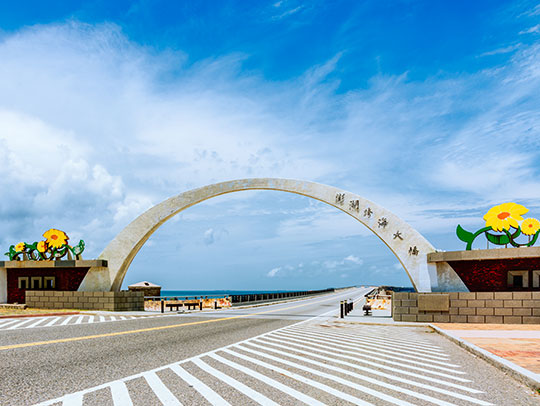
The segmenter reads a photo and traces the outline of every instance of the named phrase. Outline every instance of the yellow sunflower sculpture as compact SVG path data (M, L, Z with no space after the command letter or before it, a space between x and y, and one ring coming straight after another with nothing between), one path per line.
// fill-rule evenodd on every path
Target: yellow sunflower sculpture
M24 250L26 246L27 245L23 242L18 243L15 247L15 249L18 253L19 252L25 251Z
M517 229L519 226L518 222L523 220L522 215L528 212L528 209L521 205L510 202L492 207L483 217L486 222L486 227L490 227L494 230L497 231L509 230L511 226Z
M39 241L37 245L37 250L41 253L45 253L47 251L48 247L48 245L46 241Z
M46 238L46 242L50 248L60 248L64 245L68 243L67 242L69 238L63 231L55 229L51 229L47 231L42 236Z
M521 230L523 234L528 235L532 235L536 234L537 231L540 230L540 221L534 218L526 218L521 225Z

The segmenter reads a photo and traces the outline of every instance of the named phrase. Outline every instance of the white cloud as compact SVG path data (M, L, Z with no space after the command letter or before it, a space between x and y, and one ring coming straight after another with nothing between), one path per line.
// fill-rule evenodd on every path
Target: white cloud
M540 24L538 24L534 26L520 32L520 34L521 34L540 33Z
M74 22L65 24L29 27L15 34L3 36L0 42L0 142L3 158L0 162L1 186L3 191L12 190L14 195L0 203L0 223L5 231L0 243L6 244L28 227L32 236L52 222L75 232L84 228L90 241L99 236L94 246L95 254L126 224L154 204L187 189L221 180L267 175L311 179L319 177L331 170L332 164L315 156L291 139L290 134L304 135L303 123L289 113L288 92L297 92L289 86L268 85L257 78L238 74L239 55L199 62L188 68L183 67L184 56L180 53L155 53L131 43L116 26L107 24L94 26ZM165 88L160 81L166 73L171 79ZM9 225L17 218L28 225ZM182 72L174 77L173 70Z
M390 209L423 232L444 232L452 236L456 223L475 222L480 209L501 200L515 200L540 210L540 134L540 45L502 46L491 53L507 53L508 63L470 73L454 74L444 73L421 80L411 80L407 74L374 76L364 88L337 93L338 81L330 79L343 62L340 52L296 78L279 82L267 81L262 74L241 70L247 55L234 54L201 61L191 61L181 52L162 53L131 43L117 26L105 24L94 26L76 23L29 27L15 34L4 34L0 42L0 186L4 197L0 202L1 245L6 246L25 237L31 240L53 225L87 240L88 256L97 255L122 227L152 205L188 189L222 180L259 176L298 178L334 185L359 194ZM337 210L314 203L292 209L285 203L272 207L248 194L239 194L235 205L220 213L218 199L211 215L186 213L184 218L204 225L197 231L212 249L221 225L207 222L235 215L272 219L249 227L275 231L245 242L253 249L273 244L289 251L299 240L305 245L371 235L365 227ZM362 266L360 258L345 251L332 257L286 259L282 262L303 261L305 266L282 267L272 275L313 275L343 266Z
M326 261L324 262L324 266L328 269L334 271L332 270L340 269L344 267L350 267L353 265L351 264L358 265L363 265L364 261L358 257L353 255L349 255L341 260L332 260Z
M213 229L211 228L207 230L206 230L204 234L204 243L207 245L209 245L215 242L215 234Z
M278 268L274 268L270 270L267 274L267 276L271 278L276 276L276 275L282 268L280 267L276 267Z
M218 229L210 228L205 231L203 236L203 240L206 245L210 245L213 244L218 241L224 236L229 234L227 229Z
M499 48L498 48L494 50L482 53L479 57L488 56L502 54L509 53L514 51L519 48L521 44L514 44L512 45L507 46Z
M362 266L363 262L359 257L352 255L350 255L346 257L345 256L344 261L348 261Z

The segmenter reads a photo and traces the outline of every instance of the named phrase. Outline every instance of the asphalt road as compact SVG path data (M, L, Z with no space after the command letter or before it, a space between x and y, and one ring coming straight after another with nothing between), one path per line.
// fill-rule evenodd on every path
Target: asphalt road
M294 323L300 320L331 312L336 314L340 300L360 297L370 289L354 289L303 300L279 304L204 313L202 318L195 313L171 316L130 320L108 323L85 324L14 330L0 331L0 405L27 405L53 398L164 365L177 360L181 360ZM79 340L54 342L53 341L126 332L127 334L107 336ZM41 342L50 343L17 348L1 349L3 347ZM153 329L139 332L131 331Z
M368 289L354 289L304 300L257 307L99 323L0 330L0 405L7 405L158 405L332 405L481 405L524 406L540 404L540 396L427 328L365 325L336 318L339 301L346 298L361 298Z

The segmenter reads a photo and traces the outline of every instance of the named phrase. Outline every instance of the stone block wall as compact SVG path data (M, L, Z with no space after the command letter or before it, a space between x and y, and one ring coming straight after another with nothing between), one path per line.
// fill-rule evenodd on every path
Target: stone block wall
M90 292L68 291L37 290L35 291L26 291L26 305L30 307L48 309L67 309L90 310L125 311L144 311L144 293L123 291L119 292Z
M401 292L393 294L392 303L392 313L394 321L422 322L461 323L493 323L516 324L540 324L540 291L530 292L524 291L520 292L467 292L435 293L417 293ZM448 311L434 310L419 310L419 300L425 302L433 295L446 296L448 303Z

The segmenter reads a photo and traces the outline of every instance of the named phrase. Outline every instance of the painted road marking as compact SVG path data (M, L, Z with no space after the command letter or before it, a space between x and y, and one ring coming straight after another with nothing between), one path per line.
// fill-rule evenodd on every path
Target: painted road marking
M223 398L225 393L234 397L238 392L263 405L276 405L275 401L269 398L269 393L274 393L277 400L284 394L304 404L318 406L346 401L358 405L373 405L371 398L378 404L392 404L402 406L410 406L415 403L410 399L419 399L439 406L462 405L472 405L489 406L488 396L474 386L471 380L468 386L456 384L455 380L462 371L450 370L433 378L431 366L415 367L415 373L409 373L404 362L397 360L396 365L404 364L404 371L367 361L363 350L350 347L344 349L323 343L317 347L310 341L321 342L320 336L328 329L311 320L285 327L177 362L45 402L38 405L48 406L63 402L71 396L83 399L84 395L109 387L113 394L123 382L124 398L139 404L146 402L141 392L130 394L126 383L142 377L147 381L153 393L164 404L179 405L182 400L176 398L173 392L181 381L164 383L156 374L161 371L172 371L191 386L191 390L201 395L212 405L239 404ZM253 378L245 381L231 375L232 370ZM112 395L112 403L116 406L131 403L120 403L120 395ZM360 328L340 328L347 333L372 327L364 325ZM372 359L382 356L380 350L374 347L371 351ZM413 345L420 333L411 334L407 344ZM397 327L387 326L379 331L388 333ZM297 332L300 324L304 327L302 334ZM192 366L189 373L183 366ZM211 389L208 382L214 382ZM295 336L287 338L292 332ZM212 366L207 362L213 360ZM327 348L323 352L320 347ZM331 387L328 382L335 383Z
M356 364L352 364L349 362L338 360L337 357L349 359L353 361L363 363L381 369L401 374L406 374L411 377L429 381L443 385L449 386L474 393L482 393L480 392L462 385L456 384L439 379L407 371L405 373L402 369L394 368L371 362L355 357L345 356L334 352L311 348L307 346L295 344L287 341L286 345L282 345L283 341L279 340L274 340L268 337L260 339L263 343L279 348L292 350L299 353L322 359L328 360L354 368L378 375L384 376L386 375L374 369L361 367ZM333 356L331 357L327 357L316 354L313 351L326 354ZM311 351L300 350L295 347L303 348ZM277 341L277 343L273 343L272 341ZM389 379L393 379L391 376Z
M373 342L391 343L400 346L404 348L410 348L416 350L418 349L425 350L431 353L438 354L445 352L437 346L431 346L419 343L410 344L410 340L398 339L382 336L378 336L371 334L351 333L347 333L339 332L339 330L331 330L328 332L333 333L331 332L339 333L341 336L356 339L361 338L366 339Z
M322 332L320 333L312 333L316 337L320 337L319 340L324 341L332 345L344 348L359 348L369 350L377 349L379 352L393 356L398 356L404 358L416 360L419 362L433 364L443 365L453 367L458 367L458 365L454 365L449 363L426 358L424 357L405 354L401 351L397 350L388 350L384 349L384 346L373 346L368 343L363 344L353 343L346 344L340 339L336 338L328 339L326 332ZM293 334L298 334L298 332L294 330ZM288 331L287 334L291 334Z
M308 405L313 406L325 406L325 404L313 398L285 385L258 372L231 361L216 354L209 354L210 357L232 368L239 370L247 375L256 379L290 396L295 398Z
M59 320L60 320L61 317L59 316L55 317L52 317L50 321L42 327L48 327L53 325Z
M12 319L7 319L0 321L0 331L5 330L28 328L56 327L57 326L71 325L90 324L101 322L108 322L117 321L138 319L142 318L167 317L172 315L121 316L119 320L114 316L98 316L98 317L91 315L72 315L68 316L49 316L36 318L32 317L25 318L24 321L20 318ZM11 328L7 328L7 326L18 322L20 322ZM34 319L35 322L28 325L25 325Z
M286 340L277 336L270 335L262 338L265 341L280 343L286 342L292 348L296 347L308 349L313 353L313 351L334 356L335 357L349 359L353 361L363 363L367 365L371 365L380 369L384 369L395 372L405 373L411 376L415 376L417 375L423 379L428 379L428 377L413 373L409 371L403 371L403 368L414 370L439 376L463 382L472 382L469 380L453 376L453 375L431 370L427 368L422 368L382 359L361 353L361 357L348 355L346 354L353 354L358 355L358 352L343 350L337 351L326 345L315 344L306 342L306 340L301 340L290 338ZM373 359L387 364L399 366L399 368L396 368L366 360L367 359Z
M61 321L63 322L59 324L61 325L65 325L68 324L70 320L74 318L74 316L67 316L69 317L65 318L65 320Z
M293 362L270 355L264 352L257 351L243 345L238 348L243 351L248 352L257 356L281 363L289 367L295 368L313 375L319 376L335 382L344 385L394 404L411 406L412 404L388 395L384 393L342 378L336 375L334 375ZM433 402L434 398L397 386L385 383L376 379L369 378L337 367L325 366L325 364L306 359L302 359L305 363L309 363L325 367L339 373L343 374L377 385L384 387L386 389L392 389L402 393L422 398ZM451 406L451 403L445 402L440 404L446 406ZM288 357L296 358L289 354ZM239 356L237 352L234 353Z
M280 405L255 390L222 372L221 372L207 364L199 359L194 359L193 363L206 372L210 374L216 378L222 381L258 403L259 404L265 406L278 406Z
M221 406L231 406L229 402L225 401L223 398L197 378L190 374L178 365L173 365L169 368L174 372L181 378L186 382L193 387L204 397L208 400L211 404Z
M300 374L290 371L290 369L284 369L256 358L250 357L232 350L229 348L222 351L267 369L278 373L300 382L304 383L336 397L358 405L372 405L372 404L362 399L341 391L317 381L306 377ZM359 385L356 389L360 389L361 392L368 393L372 391L368 388ZM316 376L325 378L331 376L327 374L321 374L317 371ZM411 404L405 401L398 403L403 406L408 406ZM393 403L398 400L393 399ZM388 397L389 400L392 397Z
M420 343L410 344L411 340L398 339L400 340L384 337L379 337L371 335L344 333L337 330L330 330L328 334L357 341L375 343L375 344L380 343L394 347L410 349L416 352L420 352L433 355L438 355L447 358L439 347L426 348L426 346Z
M188 322L171 325L162 326L117 332L67 338L36 342L0 346L0 351L29 347L46 345L78 341L109 337L114 337L123 335L162 330L194 325L206 324L231 320L236 319L245 318L262 314L273 313L296 308L308 306L336 299L337 294L332 297L317 301L309 301L309 302L282 308L281 306L276 309L240 315L214 319L192 322ZM333 309L325 314L336 313ZM66 319L61 325L67 324L68 320Z
M6 325L8 325L21 320L20 318L2 318L4 319L0 319L0 328L1 328Z
M63 401L62 406L82 406L83 404L83 394L77 393L66 396L66 397Z
M115 381L110 384L111 395L113 402L115 406L133 406L128 390L124 381Z
M19 318L19 323L18 323L7 328L7 330L9 330L21 327L23 325L32 321L34 320L30 319L29 319L21 321L20 320Z
M384 358L389 358L392 360L398 360L405 363L423 366L429 365L430 368L459 374L463 374L463 372L457 372L453 369L432 364L424 362L416 361L394 355L383 353L381 352L377 353L373 351L367 346L365 349L357 346L353 348L350 346L338 344L334 342L335 343L326 343L325 348L332 347L338 348L341 351L347 353L349 349L354 349L354 352L350 352L352 355L355 352L362 353L362 357L368 358L374 354L379 355L374 359L384 362L389 362ZM280 331L275 333L278 337L293 338L301 339L313 345L318 345L324 341L319 336L314 336L311 338L305 337L300 334L290 333L287 331ZM460 366L454 365L455 368Z
M373 348L391 349L403 355L406 354L410 354L418 357L424 359L430 359L439 360L443 362L449 357L440 354L434 355L427 353L421 349L415 350L405 349L398 345L392 343L384 344L373 342L369 340L363 339L351 339L337 333L329 333L325 332L324 336L333 337L340 342L345 343L349 343L363 345L363 344L368 345ZM302 332L304 331L296 329L293 331Z
M2 326L2 328L6 326L17 322L21 320L20 319L17 319L13 320L9 320L6 324L5 322Z
M151 371L143 375L150 387L163 405L170 406L182 406L182 405L170 390L166 386L160 379L155 372Z
M35 322L30 324L30 325L25 326L25 328L32 328L36 326L45 321L47 320L44 318L38 318Z
M452 396L467 400L474 403L477 401L469 396L459 394L443 389L390 374L359 366L348 362L340 361L336 361L331 358L320 356L312 355L310 356L333 362L377 376L403 383L443 394L448 396ZM282 351L273 349L249 342L245 344L270 352L287 357L301 360L306 363L352 376L370 383L381 386L387 389L402 390L398 386L386 383L377 379L369 378L364 375L357 374L348 370L336 366L332 366L322 362L316 361L306 357L297 355ZM280 358L271 355L240 346L240 349L277 361ZM300 367L296 364L289 361L279 361L298 368L304 369L311 373L310 368L304 366ZM461 388L461 390L466 390L478 394L484 392L469 388ZM423 398L425 401L430 399Z

